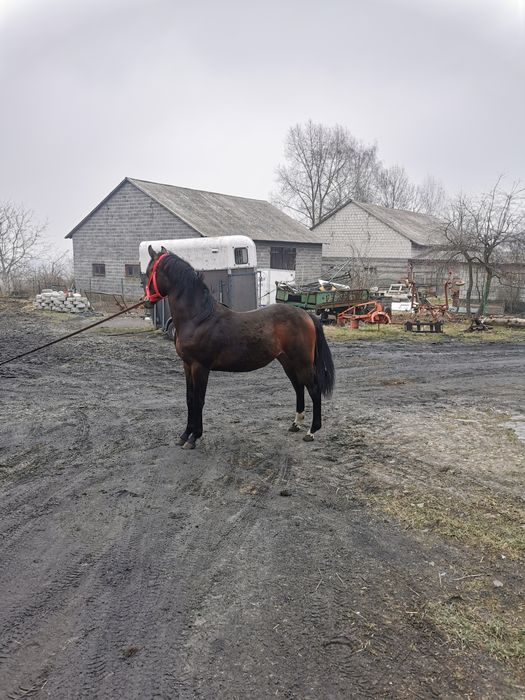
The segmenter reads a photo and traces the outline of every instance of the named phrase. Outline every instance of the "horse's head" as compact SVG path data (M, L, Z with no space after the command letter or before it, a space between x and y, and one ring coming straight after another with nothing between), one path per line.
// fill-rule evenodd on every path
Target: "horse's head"
M168 288L167 280L159 268L159 264L164 257L168 255L168 251L162 245L160 252L156 252L150 244L148 250L150 258L146 271L146 277L145 290L147 298L151 302L159 301L162 297L166 296Z

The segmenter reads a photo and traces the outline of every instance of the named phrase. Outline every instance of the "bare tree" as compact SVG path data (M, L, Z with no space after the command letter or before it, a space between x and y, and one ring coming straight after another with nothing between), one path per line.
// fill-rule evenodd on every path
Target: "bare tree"
M396 209L403 209L408 210L413 209L416 195L416 188L411 182L404 168L397 165L386 168L382 168L377 175L377 203L385 207Z
M34 223L32 213L21 206L10 203L0 204L0 293L7 294L11 291L13 277L28 263L36 249L43 231L44 227Z
M512 313L525 311L525 301L522 300L522 293L525 288L525 230L523 234L510 247L509 253L506 257L506 263L502 265L500 280L503 289L503 293L505 301L505 308Z
M73 280L73 269L71 256L68 251L58 255L45 255L39 259L37 264L32 267L31 274L31 279L32 285L35 291L40 291L45 288L60 287L68 288L72 286Z
M515 182L507 192L501 188L501 176L496 183L488 193L482 195L470 208L470 213L476 249L476 258L485 270L485 277L480 304L479 314L485 313L493 278L501 276L501 265L508 257L513 246L520 246L525 234L525 210L524 205L525 189Z
M68 290L73 284L73 269L71 256L68 251L61 254L46 253L42 251L43 246L39 246L39 254L34 256L31 261L21 267L10 277L10 293L19 297L29 297L47 288Z
M441 183L430 175L425 178L421 184L416 187L414 201L414 211L432 216L438 217L443 215L446 209L447 201L447 195Z
M366 146L357 141L346 129L338 125L331 127L313 123L310 119L305 125L297 124L289 130L285 143L285 163L277 167L277 180L278 190L273 198L276 204L309 226L314 226L328 213L352 197L364 201L369 201L374 182L377 165L377 154L375 146Z
M500 177L490 191L474 198L461 194L452 201L448 218L444 226L444 234L450 254L462 257L466 261L469 272L469 278L467 290L467 311L470 312L470 302L474 279L474 265L479 264L485 276L481 282L479 314L485 314L492 284L494 278L502 279L505 275L505 267L511 259L513 251L521 250L524 245L525 227L524 189L515 182L507 192L501 186L502 178Z
M470 205L468 198L463 194L458 194L449 204L448 213L444 216L442 233L444 239L442 250L448 253L448 259L452 261L459 258L465 262L468 272L468 278L466 290L466 313L471 316L471 302L474 283L475 239L472 229L469 211Z

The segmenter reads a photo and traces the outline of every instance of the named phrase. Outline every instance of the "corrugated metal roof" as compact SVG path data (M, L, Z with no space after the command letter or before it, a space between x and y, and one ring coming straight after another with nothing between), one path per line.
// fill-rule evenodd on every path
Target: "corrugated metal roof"
M136 187L182 219L202 235L212 237L227 235L246 235L255 240L264 241L321 243L319 236L285 214L265 200L252 199L222 194L127 178Z

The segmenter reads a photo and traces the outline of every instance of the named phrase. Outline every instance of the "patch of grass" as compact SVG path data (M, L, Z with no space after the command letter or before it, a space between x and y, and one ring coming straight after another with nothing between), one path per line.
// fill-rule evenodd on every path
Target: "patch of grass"
M513 660L525 658L525 619L522 610L504 610L500 602L493 597L476 601L466 600L461 596L454 596L447 601L431 603L426 606L424 616L431 620L448 638L449 643L459 645L460 648L477 647L484 650L494 657L501 660Z
M465 334L464 329L469 326L467 322L465 326L461 325L455 329L453 324L446 328L446 333L454 336L463 341L472 343L495 342L521 343L525 343L525 329L516 329L500 327L494 327L491 331L466 333ZM449 327L451 330L449 333Z
M471 343L498 342L525 342L525 329L494 328L490 331L469 333L464 332L468 325L468 320L458 322L445 322L444 333L421 333L405 331L403 323L399 322L380 326L368 324L362 324L358 330L351 330L349 326L341 327L333 325L328 325L324 328L326 337L331 341L342 342L365 340L384 340L393 341L402 339L411 342L442 342L452 338Z
M411 489L402 491L396 490L369 495L370 502L408 527L418 530L430 530L448 538L454 539L474 547L503 554L512 559L519 559L525 552L525 508L514 504L497 502L487 494L471 500L454 500L450 497Z

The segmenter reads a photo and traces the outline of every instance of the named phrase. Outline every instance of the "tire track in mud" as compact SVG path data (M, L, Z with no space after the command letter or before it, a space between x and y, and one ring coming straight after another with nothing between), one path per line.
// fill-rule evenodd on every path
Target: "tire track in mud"
M136 625L142 608L151 609L152 587L143 583L144 572L136 566L137 555L141 550L141 542L148 530L149 511L157 502L162 483L159 471L153 471L143 482L144 492L140 495L124 490L114 492L114 498L126 500L126 515L120 532L114 538L111 547L96 562L91 573L89 585L89 613L85 618L80 614L80 624L88 631L78 648L76 656L81 684L78 697L92 698L96 688L96 697L120 698L122 689L114 669L123 664L125 651L130 645L130 625ZM127 686L130 697L139 697L140 693L135 695L133 685L128 682ZM132 674L127 681L134 680Z
M272 487L279 478L280 472L273 467L274 456L266 456L258 451L261 456L248 460L251 467L266 475L259 483L259 489L254 497L237 503L238 507L225 519L216 520L206 528L194 528L189 536L177 561L180 575L176 585L176 592L163 590L159 604L161 608L169 609L173 597L184 602L182 606L184 610L176 628L172 627L162 641L158 637L151 642L157 647L153 657L158 658L164 645L164 656L168 639L180 636L184 647L184 640L206 597L221 578L234 553L250 535L252 529L260 516L260 511ZM184 666L184 655L179 650L171 656L161 677L152 676L147 687L153 687L153 697L172 698L174 693L181 698L205 697L196 686L190 669ZM243 450L233 448L228 463L229 469L234 468ZM214 483L223 484L225 476L229 476L227 470L222 474L218 474ZM285 459L285 472L288 467L288 459ZM228 479L226 486L232 485L232 480ZM231 500L229 506L236 505Z
M146 579L140 583L136 589L123 590L122 581L118 587L120 591L117 599L110 600L102 610L101 618L90 616L91 625L105 630L104 634L91 633L88 649L82 648L82 659L89 659L83 683L82 696L88 697L93 696L93 689L98 688L96 697L114 697L122 692L121 673L114 666L120 662L125 669L126 664L115 657L115 650L124 648L130 641L130 618L134 621L133 627L140 636L144 636L147 615L153 610L168 606L173 600L174 583L177 600L183 601L184 617L191 617L200 597L208 588L217 568L208 566L227 546L227 539L253 510L254 503L250 502L235 511L233 523L223 522L220 539L210 547L209 533L197 530L190 531L189 536L182 532L183 543L171 557L179 568L176 582L170 574L169 557L156 562L148 559L148 569ZM110 550L97 562L98 571L102 569L106 560L112 571L117 572L137 559L137 552L147 552L153 544L144 535L148 528L141 519L139 514L124 542L120 540L117 552ZM141 655L145 658L139 668L149 661L152 669L156 669L156 661L162 657L164 667L173 668L168 662L169 655L161 643L162 636L157 631L152 640L141 641L143 648L130 663L140 662ZM158 672L154 671L151 683L156 684L161 695L165 692L171 693L178 688L183 692L184 688L173 671L166 671L159 686ZM203 467L198 474L193 474L181 490L185 493L197 486L207 468ZM162 533L156 528L155 547L161 551L166 547L170 534L168 530ZM91 577L91 599L104 594L104 584ZM161 481L157 474L154 488L148 489L148 499L152 504L156 501ZM132 697L134 679L138 682L137 670L126 674L125 684ZM208 576L197 587L191 577L193 572L208 571ZM148 672L140 673L140 683L143 688ZM177 634L181 634L180 623L177 627ZM176 653L172 664L176 664ZM112 621L108 627L107 619ZM264 497L266 489L259 499Z
M36 669L37 679L49 664L50 660L57 652L62 642L60 634L62 616L75 606L75 599L80 606L83 594L79 591L81 579L86 575L86 553L92 554L93 548L85 546L78 553L79 559L62 571L41 590L36 593L32 602L21 610L11 608L7 614L7 623L3 624L1 633L2 643L0 650L0 687L5 688L12 686L24 687L28 684L27 675L35 675L35 670L31 674L30 669L36 665L40 667ZM32 653L39 648L44 650L39 662ZM39 638L42 642L36 642L34 638ZM71 627L69 622L66 627Z
M97 536L94 532L89 542L75 548L74 561L61 570L49 581L45 581L33 595L29 604L21 608L18 602L13 606L4 607L0 623L0 668L12 659L13 651L20 650L32 635L35 620L59 613L62 609L71 589L77 588L81 577L85 574L85 568L94 550L94 546L97 541ZM74 485L70 482L58 489L54 489L50 495L42 502L39 488L41 481L33 478L34 484L33 493L28 494L26 486L30 483L29 479L17 481L14 488L22 491L18 497L11 498L7 506L16 518L8 528L4 528L1 534L3 540L2 557L4 561L8 561L9 551L15 548L19 542L43 528L39 527L40 522L56 509L60 508L61 502ZM15 572L10 584L5 582L5 576L2 576L2 587L5 591L9 585L16 587L18 572ZM36 514L31 502L35 497L39 499ZM10 567L2 570L9 575ZM23 504L25 512L19 513ZM37 677L36 686L40 681L40 676ZM99 546L103 547L103 541L99 541Z
M116 537L111 543L106 543L95 530L89 540L84 540L81 552L87 553L88 561L78 561L64 571L60 572L58 580L54 580L30 607L25 609L16 621L11 620L8 625L11 635L16 635L16 645L23 646L28 637L35 634L35 628L40 631L41 627L37 621L44 615L46 624L53 626L64 609L75 620L75 610L82 610L84 606L83 601L96 601L107 593L108 583L103 571L124 570L128 551L136 549L137 543L141 536L140 529L134 529L128 539L128 549L122 546L122 537ZM92 682L103 675L107 660L103 654L96 650L87 661L86 697L92 697ZM103 624L104 620L98 620L91 613L86 623L79 626L83 636L90 636L85 630L100 627L109 634L110 630ZM128 506L122 520L132 518L140 507L136 498L130 497ZM48 681L48 690L53 692L55 697L67 697L68 693L59 686L55 688L53 681L57 679L55 674ZM117 630L123 628L126 617L125 611L119 616L118 608L114 615L121 624L116 625ZM56 651L56 647L43 660L44 668ZM77 669L83 668L83 660L81 656ZM78 590L71 596L72 589ZM96 604L93 609L99 610ZM56 641L62 643L61 638ZM86 645L80 644L82 648Z
M37 454L34 458L35 462L41 461L44 465L53 464L53 469L13 481L8 485L4 508L15 517L15 522L0 530L0 543L3 539L5 549L0 550L5 555L8 549L17 546L17 539L26 536L33 527L36 518L45 517L69 498L114 478L119 467L119 463L115 461L112 465L112 473L105 473L105 469L113 457L120 457L133 449L133 444L126 444L124 437L93 446L88 416L83 409L76 412L80 419L80 431L74 443L75 458L71 458L68 446L66 452L53 460L46 454ZM31 511L27 505L38 498L37 512ZM138 418L146 415L146 411L140 411ZM72 429L76 432L79 426L74 424ZM119 471L125 473L125 464ZM9 515L3 521L9 523ZM145 446L140 442L141 449ZM25 509L26 513L19 513Z
M64 569L59 569L58 575L39 590L29 606L21 610L8 609L2 637L4 642L2 661L8 661L13 648L18 651L34 632L35 620L45 617L57 617L66 606L73 607L74 596L71 600L71 590L80 587L80 578L88 578L93 561L104 561L103 551L107 548L104 540L99 537L99 532L93 531L87 540L85 534L81 547L75 549L74 557L75 562ZM79 488L87 489L89 485L99 485L109 478L114 480L117 473L105 474L103 468L106 464L101 463L97 466L92 464L81 470L81 474L76 473L74 482L67 479L65 485L54 489L52 493L40 508L39 520L55 508L60 509L61 504L67 501L69 496ZM29 515L18 534L13 538L16 525L11 529L11 537L6 546L14 547L19 540L39 526ZM81 608L82 592L77 603ZM25 524L26 532L22 531ZM110 553L110 560L114 558ZM27 491L24 496L27 500Z

